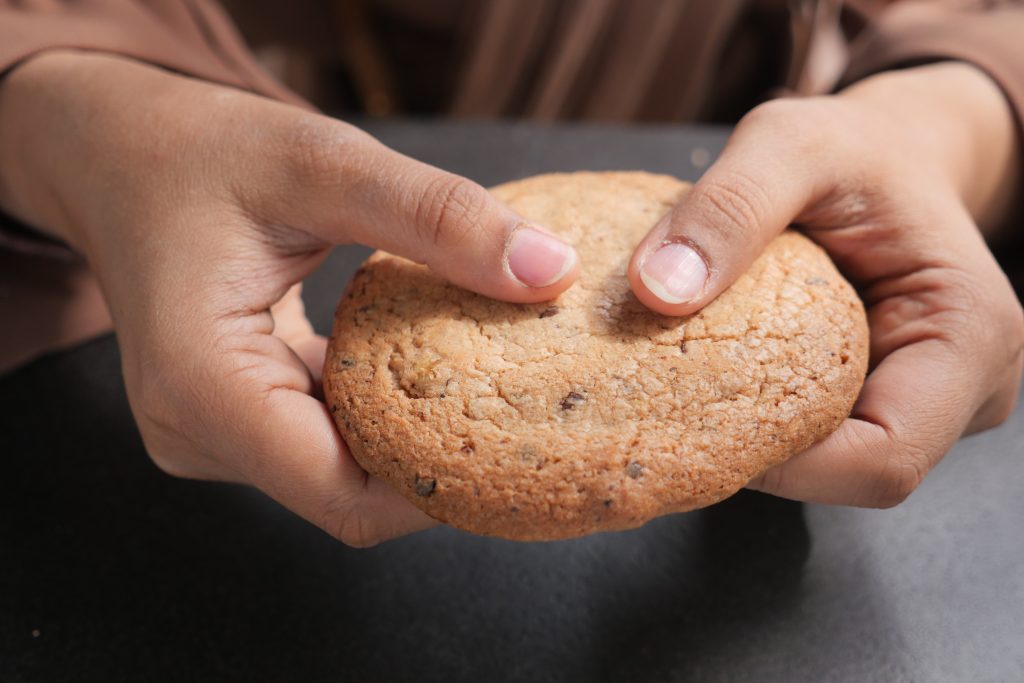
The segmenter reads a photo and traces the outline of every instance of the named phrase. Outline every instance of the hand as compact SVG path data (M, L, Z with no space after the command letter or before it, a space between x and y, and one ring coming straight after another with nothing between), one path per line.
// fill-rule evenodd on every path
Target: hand
M983 74L968 65L949 63L875 76L836 96L770 102L752 111L738 126L724 151L683 202L650 232L633 256L629 273L635 294L650 308L674 316L699 310L744 272L770 239L794 223L825 248L865 299L871 333L871 370L850 418L830 437L752 481L749 487L789 498L828 503L886 507L902 502L961 435L996 426L1012 412L1021 378L1024 325L1020 303L980 235L975 219L994 223L1009 205L1017 164L1012 118L999 89Z
M578 258L572 248L530 225L472 182L400 156L349 125L296 108L114 57L54 52L30 60L4 79L0 95L0 203L19 218L64 238L86 256L101 284L115 324L129 399L147 450L158 467L177 476L250 483L348 544L363 546L434 524L390 487L369 476L352 460L317 392L326 343L307 322L296 284L317 267L334 244L359 242L422 261L453 282L486 295L510 301L535 302L554 298L576 278Z

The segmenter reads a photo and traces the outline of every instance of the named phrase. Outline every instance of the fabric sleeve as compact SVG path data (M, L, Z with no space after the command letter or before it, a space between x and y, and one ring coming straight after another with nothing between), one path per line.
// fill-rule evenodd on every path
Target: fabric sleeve
M949 59L970 63L988 74L1005 94L1016 122L1018 158L1024 160L1024 0L947 0L943 1L906 0L886 3L884 9L869 17L868 24L851 46L850 58L841 86L887 69ZM1024 230L1018 229L1024 210L1024 200L1019 194L1006 222L988 238L998 260L1010 277L1019 295L1024 294Z
M0 79L25 60L51 49L87 50L128 57L184 75L248 91L301 106L311 106L276 82L255 60L223 11L211 0L0 0ZM82 258L67 247L0 213L0 319L11 334L0 335L0 374L46 352L63 349L110 330L112 324L97 281Z
M31 56L52 49L82 49L126 56L193 77L239 88L291 103L309 106L277 82L259 66L221 8L211 0L0 0L0 77Z
M306 107L310 105L278 83L259 65L222 9L212 0L0 0L0 79L26 59L51 49L81 49L129 57L185 75L249 91L275 99ZM36 254L52 254L68 249L59 243L53 244L31 231L18 226L0 211L0 248Z
M885 8L870 15L868 25L851 46L850 60L840 85L845 85L883 70L940 60L951 59L967 62L986 72L1004 92L1014 112L1019 133L1024 134L1024 1L974 0L947 0L943 2L918 0L887 3ZM1018 141L1024 143L1024 136L1018 134Z

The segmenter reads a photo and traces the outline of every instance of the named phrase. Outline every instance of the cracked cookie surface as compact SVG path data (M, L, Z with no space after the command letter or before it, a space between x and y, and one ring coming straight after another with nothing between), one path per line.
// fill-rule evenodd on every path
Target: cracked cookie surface
M324 394L337 425L356 460L370 473L387 480L427 514L466 531L523 540L547 540L638 526L654 517L709 505L731 495L754 476L830 434L848 414L864 380L868 354L868 332L862 303L822 250L800 234L788 231L774 240L744 276L699 314L671 319L649 311L632 296L625 272L634 246L689 188L671 177L625 172L544 175L502 185L491 191L524 216L549 228L577 247L583 265L579 280L554 302L509 305L452 286L414 262L379 252L366 261L338 306L324 370Z

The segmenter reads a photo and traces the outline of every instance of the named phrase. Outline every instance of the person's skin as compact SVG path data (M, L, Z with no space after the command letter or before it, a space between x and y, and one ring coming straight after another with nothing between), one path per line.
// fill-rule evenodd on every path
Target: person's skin
M888 508L904 500L962 435L998 426L1014 410L1024 361L1024 314L1011 286L988 249L979 228L999 227L1020 198L1020 145L1007 101L993 81L971 65L947 63L879 75L854 85L837 96L773 101L750 112L736 129L719 159L701 178L688 198L648 234L633 256L629 274L636 296L651 308L667 315L686 315L707 304L743 272L771 238L793 223L826 249L845 275L856 285L867 309L871 335L869 375L851 415L832 436L752 481L748 487L804 501Z
M116 57L56 51L28 60L0 82L0 206L24 221L64 239L86 256L101 284L115 323L130 402L148 452L161 469L182 476L252 484L349 545L369 545L435 523L353 462L316 391L325 345L305 318L296 285L321 262L333 244L359 242L417 259L451 281L491 297L520 302L548 300L570 286L580 268L574 250L539 233L473 183L395 154L344 123L286 105ZM757 109L740 124L724 154L684 202L639 246L629 274L638 298L656 311L676 316L700 309L739 275L771 237L793 221L804 227L860 287L871 312L873 371L853 415L835 435L752 483L752 487L799 499L874 506L898 503L962 433L995 425L1011 411L1020 377L1024 322L1019 304L974 224L999 222L1017 180L1013 121L1004 98L990 80L971 66L945 64L874 76L836 97L776 102ZM679 245L653 255L664 244L687 245L696 251L677 269L666 256L686 254Z

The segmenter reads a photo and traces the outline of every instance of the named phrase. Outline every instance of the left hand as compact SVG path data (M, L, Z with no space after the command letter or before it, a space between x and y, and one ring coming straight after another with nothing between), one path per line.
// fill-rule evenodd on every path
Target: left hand
M793 499L884 508L902 502L962 435L994 427L1013 411L1024 361L1024 315L1010 284L989 251L977 225L998 222L1010 205L1019 163L1012 116L999 88L974 66L951 62L872 76L836 96L772 101L755 109L739 124L722 154L683 201L651 231L635 252L628 274L637 297L649 307L666 315L687 315L705 306L744 272L769 240L793 223L824 247L865 299L871 332L871 370L851 416L829 438L753 480L748 487Z

